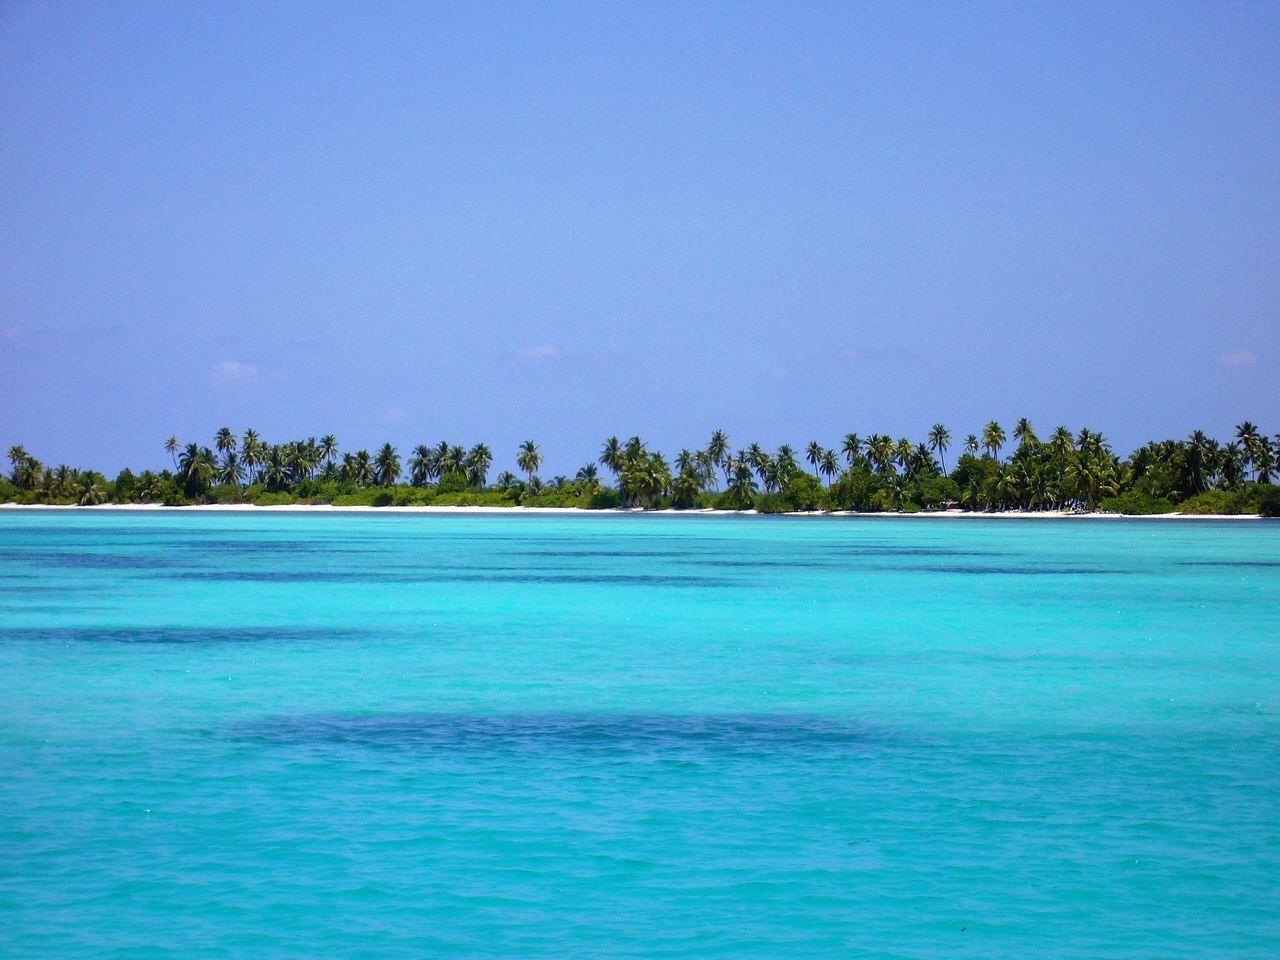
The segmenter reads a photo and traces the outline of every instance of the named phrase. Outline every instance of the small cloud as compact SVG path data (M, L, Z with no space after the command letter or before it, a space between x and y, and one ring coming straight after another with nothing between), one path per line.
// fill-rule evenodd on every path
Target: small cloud
M394 422L398 421L402 421L408 418L409 414L408 410L400 406L393 406L386 408L383 412L384 419Z
M1250 351L1243 349L1237 349L1218 356L1218 363L1227 366L1251 366L1256 364L1258 360L1257 356Z
M539 363L557 358L561 355L555 346L546 343L527 346L520 351L520 358L526 362Z
M250 364L227 360L216 364L213 373L213 380L216 385L226 387L244 385L256 381L260 375L257 367Z
M7 341L19 340L25 333L25 328L18 324L11 324L4 327L0 332L0 339Z

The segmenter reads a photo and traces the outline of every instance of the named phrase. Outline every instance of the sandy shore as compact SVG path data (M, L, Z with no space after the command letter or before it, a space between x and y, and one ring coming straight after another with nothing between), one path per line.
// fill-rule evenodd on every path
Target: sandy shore
M337 513L503 515L548 514L676 516L706 517L745 516L824 517L854 517L879 519L1040 520L1181 520L1198 521L1221 520L1262 520L1258 514L1236 515L1183 514L1175 513L1141 516L1131 516L1109 513L1081 513L1020 511L978 512L951 510L911 513L838 511L826 512L799 512L763 515L754 510L734 511L704 509L647 511L636 509L587 510L573 507L399 506L337 506L325 504L298 504L267 506L247 504L210 504L170 507L151 504L104 504L93 506L61 505L29 505L6 503L0 505L0 511L183 512L240 513Z

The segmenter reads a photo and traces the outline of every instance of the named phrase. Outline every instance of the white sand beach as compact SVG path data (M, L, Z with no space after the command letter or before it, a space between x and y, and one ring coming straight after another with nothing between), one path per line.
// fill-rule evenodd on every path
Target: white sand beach
M797 517L801 518L848 517L883 519L1013 520L1134 520L1169 521L1262 520L1259 514L1189 514L1173 513L1136 516L1102 512L1020 511L972 512L959 510L923 511L915 513L840 511L761 514L756 510L736 511L701 509L680 510L606 509L591 510L574 507L411 506L338 506L327 504L296 504L261 506L250 504L198 504L179 506L166 506L155 504L101 504L92 506L0 503L0 511L184 512L239 513L336 513L500 515L553 514L674 516L705 517L748 516Z

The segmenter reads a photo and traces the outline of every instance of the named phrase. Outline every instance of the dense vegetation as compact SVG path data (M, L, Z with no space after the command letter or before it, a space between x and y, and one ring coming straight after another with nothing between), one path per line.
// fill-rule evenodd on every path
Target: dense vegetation
M882 434L845 436L838 451L812 441L800 452L785 444L772 453L755 444L735 449L720 430L699 451L682 450L671 462L636 436L624 442L610 436L597 455L573 476L539 477L544 455L532 440L520 445L515 459L523 478L504 471L490 482L492 452L483 443L468 447L443 443L416 446L406 462L389 442L376 451L341 452L334 436L269 445L252 429L237 437L227 427L218 431L211 447L170 438L165 443L173 469L120 473L113 481L94 471L45 466L19 446L10 447L11 476L0 480L0 501L58 504L147 503L178 505L194 503L533 506L748 509L770 512L836 510L913 512L951 507L972 511L1025 510L1098 510L1131 514L1192 513L1280 515L1280 489L1273 484L1280 444L1244 421L1225 445L1196 430L1188 439L1149 442L1122 461L1101 434L1085 429L1075 435L1061 426L1042 441L1025 418L1012 429L1012 444L996 421L960 441L953 469L945 469L953 435L940 423L919 443Z

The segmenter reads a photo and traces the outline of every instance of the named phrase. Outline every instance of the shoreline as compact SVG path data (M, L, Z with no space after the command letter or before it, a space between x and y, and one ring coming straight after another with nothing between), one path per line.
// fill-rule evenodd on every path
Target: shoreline
M102 504L90 506L67 504L26 504L2 503L0 512L45 511L130 512L181 512L186 511L220 513L411 514L466 515L525 515L532 514L720 517L765 516L812 518L841 517L888 519L1059 520L1131 520L1240 521L1265 519L1257 514L1186 514L1178 513L1135 515L1096 512L1070 513L1055 511L1002 511L984 512L955 510L923 511L915 513L836 511L791 512L762 515L756 510L736 511L704 509L674 510L651 510L614 508L593 510L576 507L409 506L336 506L329 504L292 504L265 506L249 504L195 504L180 506L166 506L158 504Z

